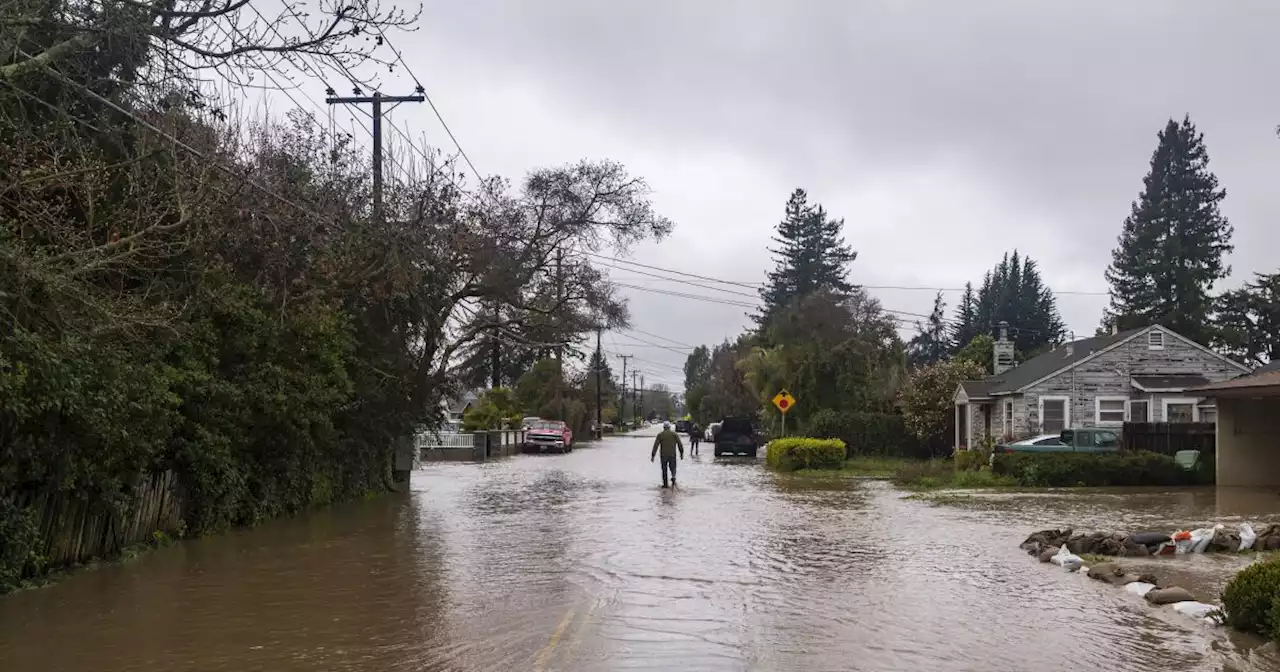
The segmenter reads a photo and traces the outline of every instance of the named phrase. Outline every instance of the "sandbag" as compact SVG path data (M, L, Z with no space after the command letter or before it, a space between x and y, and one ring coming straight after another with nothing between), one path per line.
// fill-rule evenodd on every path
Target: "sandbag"
M1172 543L1174 547L1174 552L1179 555L1192 552L1193 545L1192 532L1184 530L1176 531L1172 536Z
M1149 592L1156 589L1156 584L1138 581L1124 585L1124 589L1128 592L1143 597Z
M1194 601L1175 602L1171 605L1173 609L1179 613L1192 618L1204 619L1208 617L1219 610L1217 606Z
M1156 546L1171 541L1171 535L1157 532L1142 532L1131 534L1127 539L1133 543L1145 546Z
M1242 523L1239 528L1240 542L1239 551L1244 551L1252 549L1254 544L1257 539L1257 534L1249 523Z
M1065 545L1050 559L1050 563L1063 567L1064 570L1071 571L1079 570L1083 561L1080 557L1071 552Z
M1156 605L1173 604L1179 602L1185 602L1194 601L1193 597L1186 589L1178 587L1172 587L1168 588L1157 588L1148 592L1144 595L1145 599L1149 602Z
M1218 530L1223 528L1223 525L1219 524L1211 528L1201 528L1191 531L1189 552L1194 553L1204 553L1209 544Z

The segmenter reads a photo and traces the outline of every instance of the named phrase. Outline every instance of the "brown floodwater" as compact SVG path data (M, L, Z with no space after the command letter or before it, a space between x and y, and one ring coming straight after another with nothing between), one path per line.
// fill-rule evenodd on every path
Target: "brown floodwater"
M1031 530L1073 524L1079 529L1163 529L1185 524L1272 519L1280 500L1267 493L1234 497L1215 492L1105 491L986 495L939 504L908 498L883 482L815 483L771 474L754 461L716 459L707 454L680 463L679 489L662 491L646 438L617 438L564 455L524 456L482 464L432 464L414 475L412 492L337 507L156 551L138 560L74 574L56 585L0 598L0 671L80 670L97 672L389 670L1047 670L1280 670L1280 656L1258 643L1148 605L1121 590L1035 562L1016 547ZM1203 598L1211 598L1245 558L1201 556L1160 561L1158 571L1182 577Z

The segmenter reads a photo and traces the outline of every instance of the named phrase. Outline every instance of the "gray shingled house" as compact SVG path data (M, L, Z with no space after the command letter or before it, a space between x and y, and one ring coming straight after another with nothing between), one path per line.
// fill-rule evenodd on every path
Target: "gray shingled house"
M992 375L984 380L962 382L955 392L955 448L975 446L986 434L999 439L1015 439L1041 434L1056 434L1064 428L1121 425L1126 421L1171 422L1215 422L1216 408L1212 399L1187 390L1248 374L1251 369L1157 324L1143 328L1083 339L1056 346L1053 350L1012 367L1012 344L1003 332L997 342Z

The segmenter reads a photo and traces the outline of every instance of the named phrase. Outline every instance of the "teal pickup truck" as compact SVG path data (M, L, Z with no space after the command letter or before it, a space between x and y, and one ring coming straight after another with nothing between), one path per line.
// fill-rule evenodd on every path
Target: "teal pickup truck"
M1041 435L1018 441L996 445L993 453L1016 452L1117 452L1120 448L1119 434L1116 430L1107 428L1078 428L1064 430L1057 435Z

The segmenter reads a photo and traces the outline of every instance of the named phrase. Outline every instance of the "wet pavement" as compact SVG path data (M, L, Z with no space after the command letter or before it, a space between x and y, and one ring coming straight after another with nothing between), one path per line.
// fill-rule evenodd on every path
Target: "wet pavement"
M1142 491L981 496L943 505L908 498L884 483L809 481L771 474L757 461L713 458L709 451L680 463L679 488L661 490L658 466L647 461L652 437L617 437L567 455L523 456L481 464L435 463L415 474L412 494L377 498L159 550L139 560L76 574L57 585L0 599L0 671L466 670L1163 670L1280 669L1280 657L1248 640L1147 605L1123 591L1037 563L1016 548L1030 530L1067 525L1121 529L1223 519L1254 506L1278 512L1274 503L1223 504L1213 491L1182 493ZM1202 557L1180 565L1201 591L1214 591L1242 559Z

